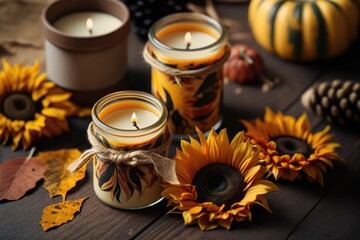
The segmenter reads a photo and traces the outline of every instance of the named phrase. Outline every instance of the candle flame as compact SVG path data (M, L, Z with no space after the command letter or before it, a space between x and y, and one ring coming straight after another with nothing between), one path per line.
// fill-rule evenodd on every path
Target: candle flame
M137 118L135 113L134 111L131 118L131 122L132 122L134 127L139 130L139 128L137 124Z
M93 22L91 18L88 18L86 21L86 25L88 30L89 30L90 33L92 33L93 26Z
M134 111L132 114L131 121L132 123L136 123L137 121L137 117Z
M189 44L187 45L191 44L192 38L191 33L190 32L186 32L186 33L184 37L186 44Z

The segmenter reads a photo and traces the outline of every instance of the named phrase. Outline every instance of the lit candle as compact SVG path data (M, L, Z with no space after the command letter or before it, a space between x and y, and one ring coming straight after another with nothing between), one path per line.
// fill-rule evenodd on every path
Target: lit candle
M113 149L138 150L147 150L158 149L169 136L166 123L167 117L167 111L165 105L151 94L138 91L122 91L110 94L102 98L94 105L92 113L93 126L97 136ZM161 200L161 180L156 174L153 167L149 166L138 166L131 170L132 167L125 164L118 165L115 163L106 159L95 158L93 161L94 187L95 192L100 199L106 203L116 208L135 209L149 206ZM127 171L131 171L136 175L140 170L143 178L139 178L141 182L140 190L138 187L130 192L128 185L135 184L132 182L124 183L126 177L119 179L120 174L128 175ZM163 150L156 150L161 152L155 152L166 157L167 149ZM117 187L120 188L118 196L114 196L114 192ZM107 183L104 178L113 179ZM139 128L134 127L134 121ZM116 168L116 171L109 170Z
M189 47L191 44L191 48L196 49L200 48L205 47L212 44L216 41L215 37L209 34L203 32L197 31L188 32L186 31L175 31L177 32L172 32L168 34L167 34L161 38L161 42L167 46L174 48L180 49L183 48L189 49L188 45Z
M88 18L86 21L86 25L88 30L90 34L92 34L93 28L93 22L91 18Z
M124 134L123 138L119 137L114 139L110 137L107 139L112 145L117 146L124 146L128 147L134 145L143 145L152 140L161 133L161 131L150 134L146 134L140 133L135 130L142 130L150 128L159 121L162 113L151 105L129 99L125 100L118 101L107 106L101 109L98 115L99 120L104 124L110 127L119 131L123 131L127 132L129 137Z
M134 127L136 127L138 130L139 128L137 124L137 117L134 111L131 118L131 121Z
M192 37L190 32L186 32L184 36L184 37L186 44L186 48L187 50L190 49L190 45L192 44ZM169 45L171 44L166 44Z
M130 26L129 13L127 7L121 1L113 0L104 1L102 0L92 0L88 1L76 0L70 1L56 1L47 6L44 10L42 19L44 27L45 45L46 69L49 79L53 81L61 87L75 92L74 97L83 96L82 100L85 105L92 106L97 99L113 90L114 92L115 86L119 86L127 70L127 37L130 31Z
M80 12L68 14L58 19L52 24L54 28L62 32L74 37L91 37L103 35L112 32L122 26L122 21L118 18L110 14L104 12L88 11L83 11L85 12ZM88 35L90 31L91 35Z
M220 58L224 53L224 45L226 42L225 35L222 28L220 31L214 27L196 22L196 17L205 16L203 15L182 13L168 16L168 20L172 21L178 15L181 21L163 26L157 26L164 22L159 21L160 24L155 24L149 33L149 38L151 43L154 43L154 52L159 61L168 64L176 64L179 69L189 69L200 65L209 64ZM195 17L187 19L186 15L190 16L194 15ZM183 15L185 17L181 19Z
M123 106L123 104L117 104L119 105L114 105L110 108L112 112L107 115L104 114L105 110L100 113L100 117L104 123L110 126L118 129L129 130L133 130L135 125L142 128L145 128L153 124L158 121L160 116L152 111L138 107Z
M159 62L171 68L185 72L184 77L175 78L170 74L165 73L154 67L152 69L152 91L154 95L160 98L167 103L166 105L171 107L169 110L169 126L174 135L180 137L195 133L195 126L199 127L204 133L214 127L215 129L219 127L222 119L220 111L221 105L223 81L222 74L222 67L210 68L222 59L226 57L226 46L227 42L225 30L223 26L215 20L202 14L188 13L181 13L171 15L161 19L152 26L149 32L149 51L154 58ZM205 73L192 76L186 71L200 69L208 66L209 70Z

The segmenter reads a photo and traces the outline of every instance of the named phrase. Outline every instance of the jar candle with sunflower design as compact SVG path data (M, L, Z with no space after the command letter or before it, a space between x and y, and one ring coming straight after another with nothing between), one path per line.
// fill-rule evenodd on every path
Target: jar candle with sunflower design
M194 13L180 13L167 16L161 19L152 26L149 32L149 41L144 50L144 56L146 60L145 52L149 53L150 58L154 59L152 66L152 90L153 94L164 101L168 109L169 115L168 125L171 131L176 135L186 135L195 133L195 126L199 127L202 131L206 132L213 127L218 128L222 122L221 109L223 82L222 63L227 57L227 43L226 32L223 26L215 20L205 15ZM163 67L171 70L163 71Z
M167 153L170 136L166 123L167 115L167 110L163 102L148 93L137 91L120 91L108 95L100 99L93 107L92 115L94 135L105 147L125 152L154 150L159 155L166 156ZM104 158L101 154L97 154L93 161L93 186L96 194L102 201L115 208L130 209L137 209L147 207L157 203L162 199L161 194L162 189L161 184L161 179L156 172L154 166L147 164L127 164L127 162L116 162L112 160Z

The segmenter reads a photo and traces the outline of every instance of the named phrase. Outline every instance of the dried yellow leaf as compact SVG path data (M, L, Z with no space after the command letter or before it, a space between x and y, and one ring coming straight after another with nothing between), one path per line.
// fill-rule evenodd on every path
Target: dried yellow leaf
M62 149L62 150L43 152L38 155L38 158L46 163L46 170L44 174L44 187L48 190L50 197L61 195L65 201L67 192L75 186L77 181L81 180L85 177L86 169L86 164L76 171L75 173L71 174L69 170L67 169L70 164L78 158L80 157L81 153L78 149Z
M89 197L85 197L77 200L72 200L66 201L48 206L43 211L43 213L42 218L40 223L44 231L46 231L50 229L51 228L59 226L68 222L74 219L76 213L80 211L83 201L87 199Z

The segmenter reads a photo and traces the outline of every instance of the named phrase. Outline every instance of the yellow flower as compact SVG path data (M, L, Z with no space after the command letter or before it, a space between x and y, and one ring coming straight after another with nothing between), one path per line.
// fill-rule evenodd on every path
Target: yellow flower
M309 181L316 181L323 186L323 172L326 172L326 166L333 167L333 160L338 160L342 158L333 150L341 145L332 141L333 136L330 132L330 127L328 126L321 131L313 133L306 113L302 114L298 119L280 112L274 113L270 108L266 108L265 112L264 121L257 119L253 122L242 120L247 129L246 135L251 138L252 142L261 146L260 160L266 165L269 175L273 175L275 179L286 179L292 181L297 178L301 178L300 172L304 173Z
M70 115L74 115L78 110L76 106L69 101L71 94L60 89L52 82L46 80L46 74L39 75L40 64L36 62L31 66L24 66L20 64L12 66L3 58L3 70L0 71L0 140L4 145L11 140L13 150L19 147L20 141L24 149L26 149L42 136L51 137L58 135L69 129L66 117Z
M175 158L176 164L176 173L180 184L165 184L165 188L162 194L169 200L169 205L174 206L171 212L178 213L182 213L183 218L186 225L198 223L199 227L203 230L210 230L220 226L230 230L231 224L234 220L239 222L247 219L251 220L251 213L250 209L255 203L270 211L264 194L278 189L273 183L262 178L266 170L263 166L259 165L259 150L253 146L249 140L245 140L243 132L238 133L230 143L225 129L218 134L212 129L207 139L199 129L196 129L200 138L200 142L190 137L190 142L182 140L181 145L182 151L177 149Z

